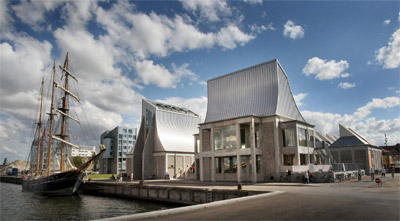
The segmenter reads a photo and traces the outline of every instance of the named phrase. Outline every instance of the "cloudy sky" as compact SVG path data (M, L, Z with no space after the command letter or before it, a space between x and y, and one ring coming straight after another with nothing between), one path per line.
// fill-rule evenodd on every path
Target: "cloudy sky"
M272 1L248 0L242 1L209 0L196 1L180 1L0 1L0 151L1 161L5 156L10 160L25 159L29 148L32 127L35 121L41 76L50 77L53 61L60 65L66 53L70 53L70 69L79 78L81 102L92 124L91 129L98 141L101 132L111 129L118 125L139 126L142 98L160 101L188 108L205 117L207 101L206 83L209 79L276 58L280 61L288 76L292 91L303 116L321 132L338 135L338 122L352 128L377 145L383 145L385 132L388 137L388 144L400 143L400 82L399 77L400 55L399 1L375 1L338 2L328 1Z

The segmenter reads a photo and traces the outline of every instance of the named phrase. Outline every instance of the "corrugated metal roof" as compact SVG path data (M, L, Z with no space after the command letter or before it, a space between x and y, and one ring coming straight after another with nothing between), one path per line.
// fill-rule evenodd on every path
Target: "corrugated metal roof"
M159 150L156 145L154 151L188 152L194 152L194 147L193 145L194 141L193 134L198 132L198 125L201 121L200 116L186 108L183 108L172 105L162 103L143 99L142 109L142 113L145 118L145 109L147 108L151 111L155 111L155 115L154 115L156 119L155 123L156 135L157 135L154 139L159 139L162 146ZM154 110L150 110L149 105L156 108Z
M162 110L173 112L190 115L196 116L200 116L198 115L187 108L180 107L172 105L159 102L156 101L146 100L156 106L157 109Z
M286 117L290 119L306 122L302 116L295 103L286 74L277 60L275 59L270 61L244 69L216 78L212 79L207 82L208 94L208 102L205 123L245 116L253 115L262 117L267 116L277 115Z

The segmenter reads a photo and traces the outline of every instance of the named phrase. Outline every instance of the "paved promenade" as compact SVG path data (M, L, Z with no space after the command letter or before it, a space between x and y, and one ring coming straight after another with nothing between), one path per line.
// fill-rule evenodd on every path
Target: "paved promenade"
M271 191L277 191L276 194L268 194L229 201L220 201L212 203L185 207L162 211L158 211L145 214L139 214L120 217L116 217L116 220L130 220L134 219L155 220L400 220L400 174L396 174L394 180L389 173L383 180L383 184L380 188L375 182L371 182L369 177L365 176L361 182L354 180L331 184L311 184L279 183L261 183L244 185L243 189L248 190ZM226 183L200 183L192 181L173 181L169 182L157 181L146 182L146 185L163 185L199 187L203 188L206 186L210 188L221 189L235 189L237 185Z

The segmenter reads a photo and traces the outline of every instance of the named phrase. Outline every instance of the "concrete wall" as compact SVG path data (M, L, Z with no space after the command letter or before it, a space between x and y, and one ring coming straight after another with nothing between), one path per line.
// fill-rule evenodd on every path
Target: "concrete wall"
M275 165L275 161L280 159L275 159L275 145L274 130L275 130L273 122L269 122L267 123L263 123L262 126L262 143L263 141L262 148L263 146L262 153L262 163L265 169L264 174L265 179L268 180L272 177L276 176L275 173L276 169Z
M125 198L132 198L156 201L177 203L187 205L199 204L222 200L265 193L260 191L226 190L217 190L193 188L181 187L173 187L151 186L127 183L116 183L96 182L96 187L90 183L82 183L80 189L80 193L94 195L100 195Z

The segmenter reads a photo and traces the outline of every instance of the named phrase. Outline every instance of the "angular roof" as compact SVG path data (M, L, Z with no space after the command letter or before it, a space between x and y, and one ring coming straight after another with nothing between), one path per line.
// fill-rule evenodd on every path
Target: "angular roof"
M186 108L179 107L172 105L159 102L156 101L146 100L156 106L157 109L167 111L184 114L196 116L200 116L190 110Z
M252 115L263 117L277 115L302 122L306 122L302 116L294 100L289 84L287 76L277 59L263 63L209 80L207 83L208 98L207 111L205 123L217 121Z
M142 106L142 117L146 117L146 108L153 112L155 118L154 122L155 137L149 137L145 139L158 139L160 146L156 145L155 144L154 151L188 152L193 152L193 134L198 132L198 125L201 121L200 116L192 111L186 108L179 107L172 105L149 100L143 99Z
M339 139L334 142L330 147L338 147L349 146L366 145L375 146L372 144L367 140L355 131L350 128L344 126L340 124L339 125L340 136Z

